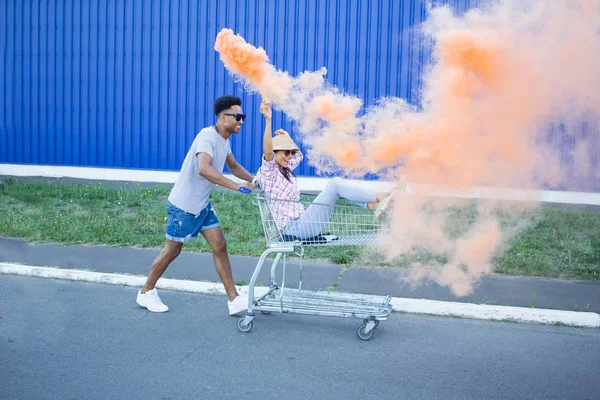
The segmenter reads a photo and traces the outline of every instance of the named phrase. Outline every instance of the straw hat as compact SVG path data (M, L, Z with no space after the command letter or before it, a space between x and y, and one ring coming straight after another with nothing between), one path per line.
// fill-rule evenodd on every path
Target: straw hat
M299 150L299 148L287 133L274 136L272 140L273 149L274 151L279 150Z

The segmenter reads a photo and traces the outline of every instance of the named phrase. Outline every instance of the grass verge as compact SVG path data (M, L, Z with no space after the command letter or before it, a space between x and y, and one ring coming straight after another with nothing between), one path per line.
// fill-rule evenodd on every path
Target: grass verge
M170 188L165 186L123 188L100 184L73 184L26 182L7 179L0 189L0 235L21 238L33 242L53 242L63 244L101 244L119 247L161 247L164 243L164 230L166 222L165 204ZM509 215L497 215L504 227L513 226L525 217L535 221L510 240L494 258L495 272L506 274L593 279L600 279L600 213L543 208L525 216L532 211ZM250 196L227 191L213 191L211 201L216 210L226 237L230 254L259 256L265 248L262 227L258 211ZM321 247L309 249L305 256L310 259L325 259L340 264L352 264L355 260L376 262L383 262L381 255L372 253L365 255L363 247ZM449 209L448 233L457 235L477 219L476 207L468 205ZM408 266L414 260L444 263L446 258L441 254L419 251L404 255L393 261L392 266ZM202 239L185 245L187 251L210 251Z

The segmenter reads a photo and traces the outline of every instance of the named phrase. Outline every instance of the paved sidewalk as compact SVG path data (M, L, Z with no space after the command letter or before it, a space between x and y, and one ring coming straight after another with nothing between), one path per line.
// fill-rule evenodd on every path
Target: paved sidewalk
M600 281L534 278L493 275L482 278L471 295L457 298L445 287L430 282L414 287L402 283L402 270L391 268L352 268L345 270L339 265L303 261L302 265L303 277L303 288L315 290L330 290L408 298L519 307L530 307L574 311L586 311L600 313ZM145 276L160 249L115 248L104 246L65 246L50 244L31 245L19 239L0 238L0 262L19 263L34 266L49 266L67 269L82 269L100 272L138 275ZM165 278L199 281L219 282L210 253L183 252L164 274ZM249 282L258 259L253 257L231 256L234 280ZM286 283L288 287L297 286L299 281L299 263L297 257L288 257L286 272ZM270 262L267 262L261 273L259 281L264 284L268 284Z

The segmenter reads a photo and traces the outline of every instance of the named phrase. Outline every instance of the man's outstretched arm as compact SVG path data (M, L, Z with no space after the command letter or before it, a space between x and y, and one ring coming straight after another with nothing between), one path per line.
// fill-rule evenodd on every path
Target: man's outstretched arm
M229 154L226 159L226 163L229 170L233 175L240 179L244 180L251 183L254 177L240 164L237 161L233 155Z
M242 187L246 187L253 189L251 183L239 184L229 179L215 169L212 165L212 157L206 153L202 152L197 154L199 174L210 182L237 191ZM244 169L240 166L246 174L245 176L249 178L250 183L253 177ZM235 174L233 174L241 179L247 180L246 179Z

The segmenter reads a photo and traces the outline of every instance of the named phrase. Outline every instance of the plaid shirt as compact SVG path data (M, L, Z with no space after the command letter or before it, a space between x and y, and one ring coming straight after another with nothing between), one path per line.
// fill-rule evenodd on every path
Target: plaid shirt
M263 155L262 164L256 175L257 180L267 199L287 200L285 201L270 201L269 204L273 217L280 230L284 228L288 222L297 218L306 210L300 202L300 191L296 178L290 174L291 183L285 178L274 159L271 161L266 161ZM299 165L303 158L302 154L299 152L293 156L288 165L289 170L293 170Z

